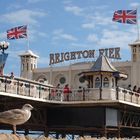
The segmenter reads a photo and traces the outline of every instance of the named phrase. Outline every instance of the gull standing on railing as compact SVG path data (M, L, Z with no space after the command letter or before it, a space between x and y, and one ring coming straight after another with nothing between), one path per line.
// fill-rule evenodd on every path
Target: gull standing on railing
M16 134L16 125L20 125L26 123L24 122L28 121L31 116L31 111L33 108L30 104L26 104L20 109L12 109L7 111L1 112L0 113L0 123L11 124L13 127L14 134Z

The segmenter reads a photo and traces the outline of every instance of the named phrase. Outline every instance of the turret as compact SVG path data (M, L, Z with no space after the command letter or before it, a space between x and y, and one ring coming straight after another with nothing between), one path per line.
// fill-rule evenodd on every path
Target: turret
M131 84L134 85L140 85L139 78L140 80L140 73L139 75L140 69L140 40L138 40L133 43L128 45L131 47L131 63L132 61L131 66Z
M37 68L37 60L38 56L34 54L31 50L29 50L24 53L19 55L21 59L20 74L21 77L29 79L32 79L32 74L34 69Z
M131 58L132 62L140 62L140 40L136 41L133 43L128 45L131 47Z

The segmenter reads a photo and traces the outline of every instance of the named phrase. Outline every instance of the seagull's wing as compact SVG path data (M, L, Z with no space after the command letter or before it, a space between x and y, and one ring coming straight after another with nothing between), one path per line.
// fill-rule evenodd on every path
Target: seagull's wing
M22 119L25 115L25 112L23 110L19 109L11 109L13 110L3 111L5 112L0 112L0 119L4 119L2 118L9 119L16 119L14 120L18 119Z

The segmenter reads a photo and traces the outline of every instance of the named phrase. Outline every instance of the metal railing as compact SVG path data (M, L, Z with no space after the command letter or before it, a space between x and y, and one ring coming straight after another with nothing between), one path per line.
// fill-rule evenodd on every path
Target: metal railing
M122 88L119 87L118 90L117 94L118 93L117 97L118 95L118 100L121 100L133 103L138 104L140 105L140 93L135 92Z
M46 85L42 83L35 81L25 79L21 78L16 78L12 79L8 76L0 76L0 92L4 92L6 97L6 93L19 95L20 96L25 96L34 98L47 100L52 101L61 101L59 102L68 101L89 101L108 100L119 100L128 102L138 104L140 105L140 94L123 88L117 87L119 88L101 88L103 89L98 88L94 88L72 89L70 93L65 94L64 92L63 94L63 89L57 89L51 85Z
M139 104L140 106L140 93L134 92L123 88L117 87L119 88L101 88L103 89L95 88L80 89L72 89L70 93L67 94L63 93L63 89L56 89L56 92L54 92L54 91L50 93L50 100L65 101L94 101L105 100L109 100L113 101L118 100L125 101L130 103Z
M16 78L12 79L8 76L1 76L0 79L0 92L11 93L11 94L15 94L23 96L33 97L34 98L49 99L49 97L51 90L54 87L50 85L45 85L45 84L34 81L29 80L21 78Z

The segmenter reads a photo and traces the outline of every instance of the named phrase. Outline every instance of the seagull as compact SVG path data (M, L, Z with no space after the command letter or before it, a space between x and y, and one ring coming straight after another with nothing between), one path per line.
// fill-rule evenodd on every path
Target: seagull
M12 109L7 111L1 112L0 113L0 123L2 123L9 124L13 126L13 131L15 135L16 133L16 125L20 125L26 123L24 122L28 121L31 116L31 111L33 108L30 104L26 104L20 109Z

